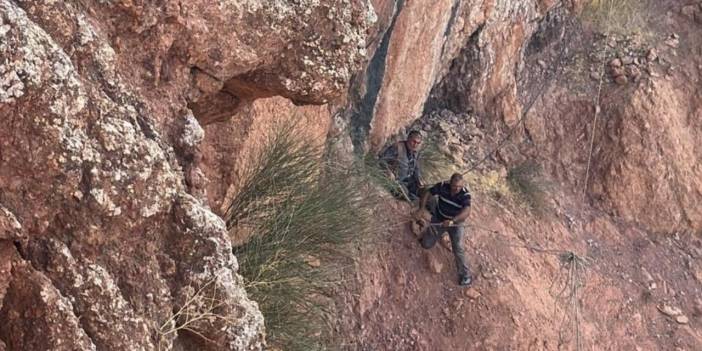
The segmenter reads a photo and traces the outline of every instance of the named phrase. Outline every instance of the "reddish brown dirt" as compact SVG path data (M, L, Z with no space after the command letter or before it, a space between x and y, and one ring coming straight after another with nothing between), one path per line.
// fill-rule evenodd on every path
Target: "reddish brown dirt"
M702 321L700 302L702 242L690 235L662 238L649 235L627 223L619 223L596 211L570 210L567 203L578 203L578 197L563 196L557 199L561 209L538 219L511 202L498 202L482 194L477 194L470 222L475 226L467 230L465 246L475 281L469 289L458 287L452 255L447 246L438 244L430 250L423 250L401 217L410 210L406 204L389 203L398 225L382 232L376 242L363 250L357 266L356 284L342 299L347 309L340 329L347 335L347 350L696 350L702 348L702 335L695 327ZM571 251L587 259L587 265L577 279L569 279L569 266L560 254ZM679 324L658 310L664 305L678 307L689 320L689 325ZM584 284L576 288L577 297L572 296L574 282ZM580 349L577 344L576 332L580 334Z

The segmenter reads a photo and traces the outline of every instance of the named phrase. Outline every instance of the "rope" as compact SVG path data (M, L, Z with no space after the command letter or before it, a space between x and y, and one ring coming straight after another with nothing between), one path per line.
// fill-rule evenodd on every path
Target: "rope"
M592 157L594 147L595 133L599 115L601 111L600 103L601 99L601 95L605 71L606 62L610 32L607 30L603 52L603 61L601 66L598 87L598 91L594 101L595 109L593 127L592 126L590 146L586 171L583 187L583 196L586 196ZM611 18L612 11L609 11L607 22L608 24Z
M495 153L502 148L503 148L506 143L512 136L515 130L523 124L531 109L537 100L542 97L548 86L549 87L559 71L561 71L562 66L560 64L565 57L566 45L562 45L557 61L559 64L556 69L552 71L547 80L541 87L537 94L530 100L522 111L520 118L517 123L513 127L509 129L507 134L498 144L498 145L489 152L480 160L461 174L465 175L475 170L479 166L489 159ZM571 19L563 29L560 38L561 42L566 36L567 31L572 26L573 20ZM564 5L562 0L558 7L563 7Z

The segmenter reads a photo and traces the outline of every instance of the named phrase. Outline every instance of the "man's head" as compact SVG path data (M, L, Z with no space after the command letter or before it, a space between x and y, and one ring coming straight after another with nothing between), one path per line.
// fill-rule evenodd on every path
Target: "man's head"
M454 195L461 191L461 190L464 186L464 181L463 176L459 173L455 173L451 176L450 181L450 186L451 194Z
M420 132L416 130L412 130L408 135L407 142L406 141L407 146L410 151L414 152L418 151L421 145L422 141L422 137Z

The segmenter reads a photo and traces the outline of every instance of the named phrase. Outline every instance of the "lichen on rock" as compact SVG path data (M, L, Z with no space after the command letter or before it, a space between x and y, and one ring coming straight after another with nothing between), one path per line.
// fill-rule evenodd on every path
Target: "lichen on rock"
M187 113L181 139L171 141L162 123L167 117L154 118L153 106L118 66L121 59L105 38L106 23L96 25L95 13L64 2L43 1L34 3L0 0L1 33L0 50L0 115L7 118L0 126L0 246L18 255L0 257L0 266L10 259L16 267L0 294L0 315L5 322L0 329L0 337L11 350L117 349L156 350L160 339L157 326L169 319L184 301L179 299L191 288L215 279L219 293L226 298L228 307L216 310L217 319L237 322L201 331L217 340L218 349L239 350L263 348L263 321L255 303L248 300L237 272L237 264L220 218L193 200L185 212L177 210L186 194L184 178L176 153L183 146L196 149L204 134L192 115ZM168 348L180 347L183 342L176 333L167 339ZM182 226L172 223L176 211L177 221L191 224ZM178 111L188 111L183 102ZM75 41L66 40L73 32Z

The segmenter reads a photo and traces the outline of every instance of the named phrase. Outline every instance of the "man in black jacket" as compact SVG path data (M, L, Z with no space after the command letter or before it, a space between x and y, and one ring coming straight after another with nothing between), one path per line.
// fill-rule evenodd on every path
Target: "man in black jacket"
M411 201L417 199L419 196L422 185L421 178L421 173L419 161L419 151L422 141L422 137L419 131L410 131L406 140L400 141L389 146L382 152L379 158L379 164L387 170L390 177L397 181Z
M463 286L467 286L473 281L468 267L466 263L463 245L462 241L464 232L463 227L463 223L468 217L470 213L471 197L469 192L464 186L464 181L461 174L455 173L451 177L449 182L441 182L436 184L422 195L419 210L423 210L426 206L430 196L437 196L438 200L437 204L433 211L431 222L420 240L423 248L430 249L440 239L444 232L448 232L450 237L452 248L459 277L458 283Z

